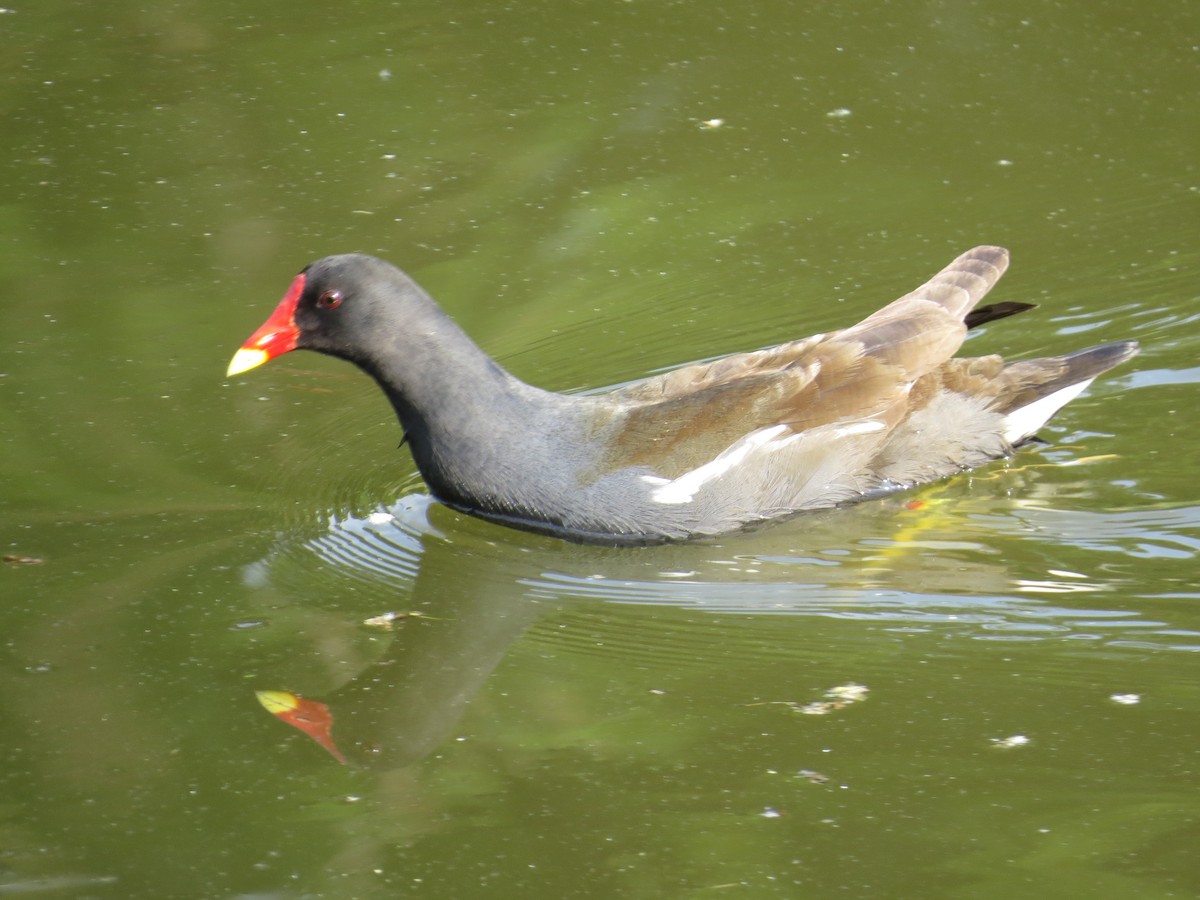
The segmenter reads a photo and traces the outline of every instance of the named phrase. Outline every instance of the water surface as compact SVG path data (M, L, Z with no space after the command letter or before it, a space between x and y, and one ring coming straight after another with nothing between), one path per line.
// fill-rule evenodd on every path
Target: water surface
M1159 898L1196 896L1200 502L1195 471L1198 332L1194 10L1166 3L808 5L757 0L735 6L632 3L341 4L329 10L214 4L53 3L4 10L3 327L0 336L2 606L0 892L71 897L934 897ZM1143 355L1098 382L1017 458L917 492L717 541L636 551L578 547L469 520L429 501L379 392L347 364L300 353L227 383L223 366L305 263L329 253L361 249L402 264L494 355L525 380L566 391L619 383L672 365L850 324L980 242L1010 246L1015 263L993 296L1041 306L971 337L969 352L1031 356L1135 337ZM258 706L255 690L284 690L328 703L347 766ZM363 620L411 611L387 632Z

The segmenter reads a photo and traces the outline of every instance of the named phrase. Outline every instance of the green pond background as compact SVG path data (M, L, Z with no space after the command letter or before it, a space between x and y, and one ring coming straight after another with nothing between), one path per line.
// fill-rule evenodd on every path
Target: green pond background
M1169 2L671 2L291 3L14 0L0 12L0 280L0 718L0 894L77 898L546 897L1188 898L1200 895L1200 565L1200 362L1199 6ZM637 551L578 547L469 520L427 500L384 397L347 364L299 353L227 382L225 364L307 262L335 251L375 252L410 270L488 351L526 381L568 392L618 383L676 364L849 325L980 242L1008 245L1015 263L992 297L1038 302L1039 310L980 329L966 351L1026 357L1135 337L1143 354L1099 381L1014 459L913 493L722 540ZM328 703L347 767L258 705L255 690L285 690ZM862 684L866 699L839 703L829 690ZM416 611L384 632L364 619Z

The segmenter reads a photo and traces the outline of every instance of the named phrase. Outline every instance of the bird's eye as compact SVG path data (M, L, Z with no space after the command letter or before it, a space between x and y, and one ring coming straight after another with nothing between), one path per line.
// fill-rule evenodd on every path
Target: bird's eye
M317 303L322 309L331 310L338 308L342 303L344 299L344 295L339 290L327 290L318 297Z

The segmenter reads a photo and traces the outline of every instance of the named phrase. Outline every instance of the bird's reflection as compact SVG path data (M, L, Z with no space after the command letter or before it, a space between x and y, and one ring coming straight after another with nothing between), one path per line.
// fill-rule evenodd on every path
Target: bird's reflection
M1025 639L1067 634L1082 638L1082 624L1148 631L1159 625L1122 610L1051 603L1051 595L1102 597L1109 586L1075 572L1023 580L1010 575L1010 558L998 548L1019 528L1022 553L1036 552L1023 533L1045 527L1058 534L1091 533L1078 516L1040 504L1033 489L1021 505L1005 497L970 497L968 485L951 483L915 501L910 497L807 516L786 525L716 540L632 549L585 546L501 528L456 514L418 493L362 516L333 516L322 533L298 543L285 539L279 550L247 570L252 584L286 583L299 556L361 583L378 602L376 613L396 613L390 631L373 635L387 650L330 665L320 693L335 717L337 745L356 766L387 769L404 767L425 757L444 739L511 646L539 616L579 599L693 608L724 613L793 615L867 619L913 627L972 627L982 636L1002 634ZM363 632L363 620L324 618L321 646L340 654L348 643L328 634L330 628ZM940 508L937 492L949 492L948 507Z

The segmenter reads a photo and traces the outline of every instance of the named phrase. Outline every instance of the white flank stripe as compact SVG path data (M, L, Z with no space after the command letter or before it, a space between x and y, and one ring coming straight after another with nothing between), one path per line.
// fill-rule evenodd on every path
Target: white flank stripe
M884 429L886 427L883 422L876 420L863 420L840 427L830 436L831 440L853 435L871 433Z
M1091 383L1093 379L1089 379L1060 389L1010 413L1004 419L1004 438L1010 443L1015 443L1036 433L1055 413L1085 390Z
M695 494L706 482L718 477L743 461L749 453L771 442L789 428L781 424L750 433L733 444L709 462L651 490L651 498L656 502L664 504L680 504L692 502ZM780 446L785 446L791 438L786 438L778 442ZM651 477L643 476L644 480L651 481Z
M727 448L712 460L672 480L654 475L642 475L641 480L654 487L649 496L656 502L669 505L691 503L698 491L708 482L718 478L745 461L753 453L761 449L772 452L790 445L805 435L793 433L787 425L779 424L750 433ZM887 427L878 420L866 419L831 428L824 440L833 441L856 435L880 431Z

